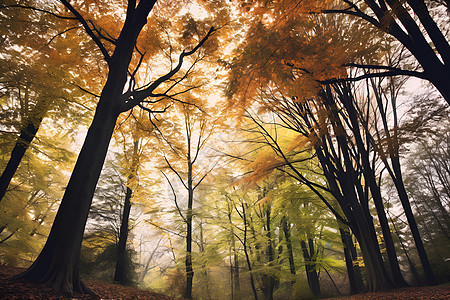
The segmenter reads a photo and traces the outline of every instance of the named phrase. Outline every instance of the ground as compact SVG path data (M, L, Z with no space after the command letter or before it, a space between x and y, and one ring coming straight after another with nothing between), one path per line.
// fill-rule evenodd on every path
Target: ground
M338 297L328 299L330 300L347 300L345 299L354 300L371 300L375 299L380 300L382 299L387 300L403 300L436 299L450 299L450 286L436 286L432 287L413 287L398 289L387 292L368 293L355 295L346 297Z
M62 293L55 292L52 288L38 284L35 284L19 280L10 280L9 277L16 275L25 270L24 269L11 267L0 266L0 299L16 300L35 299L45 300L60 299L93 299L88 295L76 295L72 298L64 296ZM138 300L142 299L149 300L176 300L175 298L149 291L145 291L130 287L126 287L116 284L102 282L88 281L86 283L101 299L116 300L128 300L126 299Z
M77 295L73 298L66 297L62 294L55 291L49 287L22 281L7 279L10 277L18 274L24 269L10 267L0 266L0 299L6 299L11 300L18 299L22 300L29 299L40 299L44 300L59 299L92 299L87 295ZM340 297L332 298L332 300L340 300L349 299L354 300L377 299L384 299L388 300L395 299L404 299L413 300L426 299L450 299L450 286L439 286L435 287L417 287L405 288L387 292L369 293L351 296L352 297ZM142 299L149 300L177 300L174 298L149 291L140 290L133 288L109 283L88 281L87 284L93 291L99 295L101 299L120 300L138 300Z

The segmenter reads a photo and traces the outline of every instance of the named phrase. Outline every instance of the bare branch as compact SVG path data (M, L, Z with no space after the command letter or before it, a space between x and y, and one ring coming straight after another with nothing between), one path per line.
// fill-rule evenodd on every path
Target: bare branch
M184 51L180 54L178 63L176 67L164 75L160 77L147 87L144 89L135 91L132 93L133 99L126 99L127 101L123 103L122 111L126 111L126 110L130 109L148 97L152 97L152 94L155 89L164 82L168 80L174 76L181 68L185 57L189 56L195 53L206 41L213 33L215 30L213 26L211 28L203 39L191 50L186 52Z
M83 26L86 32L91 38L99 48L103 55L107 63L109 64L111 57L106 49L100 40L95 34L89 26L87 22L79 12L66 0L60 0L60 1L76 18Z
M18 4L13 4L15 5L0 5L0 11L1 9L14 8L19 8L28 9L45 13L49 14L60 19L72 20L76 20L77 19L76 17L62 16L47 10L42 9L31 6L22 5Z
M174 196L174 201L177 209L181 217L185 223L187 223L187 219L184 216L179 207L177 200L177 196L174 188L171 182L167 176L164 172L161 172L166 179L169 184L171 189Z

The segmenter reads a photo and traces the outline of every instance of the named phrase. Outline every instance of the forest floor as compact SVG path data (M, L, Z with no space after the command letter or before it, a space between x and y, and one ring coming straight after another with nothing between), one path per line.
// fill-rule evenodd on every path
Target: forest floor
M390 291L384 292L368 293L360 294L349 296L342 296L326 299L327 300L342 300L346 299L355 300L370 300L374 299L381 300L381 299L388 300L394 299L401 300L437 299L450 299L450 286L435 286L431 287L412 287L397 289Z
M91 295L76 295L72 298L54 290L50 287L39 284L27 282L22 280L11 280L10 277L17 275L24 271L26 269L11 267L0 266L0 300L16 300L34 299L39 300L68 299L92 299ZM175 298L149 291L140 290L132 287L120 286L122 285L96 281L86 281L87 286L102 299L115 300L138 300L142 299L149 300L177 300Z
M10 280L9 277L16 275L25 270L24 269L11 267L0 266L0 299L10 300L21 299L19 300L32 299L48 300L57 299L91 299L90 295L77 295L73 298L67 297L62 294L55 291L52 288L19 280ZM404 288L386 292L368 293L350 296L330 298L330 300L341 300L348 299L352 300L381 299L391 300L392 299L406 300L431 299L450 299L450 286L437 286L433 287L416 287ZM86 281L87 285L102 299L117 300L138 300L142 299L151 300L177 300L175 298L149 291L145 291L130 287L126 287L116 284L92 281Z

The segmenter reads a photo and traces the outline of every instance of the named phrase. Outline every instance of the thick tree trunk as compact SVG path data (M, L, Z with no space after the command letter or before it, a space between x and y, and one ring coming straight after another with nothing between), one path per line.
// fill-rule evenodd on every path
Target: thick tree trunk
M127 186L123 210L122 219L119 236L119 239L117 247L117 255L116 266L115 270L114 281L124 285L126 284L130 284L129 280L126 276L126 267L127 253L126 248L128 235L129 219L131 208L131 204L130 200L131 198L132 192L131 188Z
M316 254L314 248L314 244L312 239L308 239L308 246L304 240L301 241L301 246L305 263L305 267L308 283L311 291L314 296L317 297L319 296L321 292L320 287L318 274L316 268L316 260L315 256ZM309 245L309 253L308 251L308 247Z
M352 243L350 233L346 230L341 227L339 229L340 231L341 239L343 243L345 260L350 286L350 294L356 294L360 292L364 291L364 286L359 268L359 267L355 266L356 254L356 250Z
M26 151L29 147L32 141L36 135L42 121L45 112L40 101L36 106L31 113L31 117L25 122L25 126L21 130L20 135L13 149L9 160L0 178L0 203L5 195L11 181L18 168L19 165Z
M350 250L348 247L348 238L341 228L340 229L341 239L342 239L344 250L344 254L347 272L348 277L350 286L350 293L351 295L359 293L360 291L357 284L354 267L352 259L350 252Z
M61 290L72 296L74 292L85 293L91 292L80 279L79 272L79 260L82 238L89 210L96 185L104 162L119 110L106 100L112 97L105 88L99 103L92 123L90 127L67 187L46 243L40 254L29 269L18 276L34 282L47 283L57 290Z

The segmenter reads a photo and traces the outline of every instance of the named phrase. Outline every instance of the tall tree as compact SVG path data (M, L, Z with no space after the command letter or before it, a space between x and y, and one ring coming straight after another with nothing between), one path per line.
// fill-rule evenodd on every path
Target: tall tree
M178 58L178 63L170 71L139 88L134 76L141 65L144 57L144 53L140 54L137 43L139 36L147 22L148 16L157 1L142 1L138 3L132 0L128 1L127 6L121 6L119 11L124 20L116 38L110 38L99 28L95 26L95 20L87 20L83 15L80 8L76 8L66 0L60 0L64 7L57 7L56 15L65 9L80 22L90 39L96 44L108 66L108 73L106 82L102 90L95 114L70 179L47 241L39 256L30 268L19 277L32 281L48 283L56 289L61 290L71 295L75 292L85 293L90 291L81 280L79 274L79 257L82 237L92 198L106 155L109 143L115 127L118 115L138 105L144 107L145 103L155 103L146 99L150 97L160 99L169 96L170 88L158 93L157 89L181 70L185 58L194 54L205 42L213 32L212 28L197 45L188 51L183 51ZM145 108L153 113L151 108Z
M198 112L194 99L186 99L186 103L181 106L182 119L179 124L182 129L177 133L175 129L172 137L162 135L163 139L168 142L169 153L164 150L164 159L168 170L176 176L186 190L187 194L187 203L186 210L182 211L179 205L174 186L170 179L165 175L173 191L175 204L180 215L186 226L186 256L185 260L186 274L186 287L184 297L188 299L192 299L193 276L194 276L192 257L192 241L194 210L194 193L215 165L213 163L204 165L199 161L207 148L209 138L215 129L213 123L203 111ZM184 136L184 141L178 140Z

